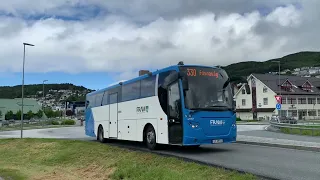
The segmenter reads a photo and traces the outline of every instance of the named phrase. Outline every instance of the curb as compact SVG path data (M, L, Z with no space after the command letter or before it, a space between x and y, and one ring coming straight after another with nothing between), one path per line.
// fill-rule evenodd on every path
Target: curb
M242 141L236 141L236 143L243 144L258 145L262 146L275 147L291 149L302 150L309 151L320 152L320 147L309 147L305 146L291 145L276 144L266 143L258 142Z

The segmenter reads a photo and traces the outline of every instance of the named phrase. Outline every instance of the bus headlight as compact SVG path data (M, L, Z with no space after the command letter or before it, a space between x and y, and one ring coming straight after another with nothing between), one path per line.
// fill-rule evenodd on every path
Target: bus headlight
M193 128L196 128L200 125L197 123L190 123L189 121L189 125Z

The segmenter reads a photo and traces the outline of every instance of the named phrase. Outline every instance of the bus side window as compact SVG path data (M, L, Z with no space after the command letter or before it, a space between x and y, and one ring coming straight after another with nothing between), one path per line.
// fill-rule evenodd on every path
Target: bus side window
M108 105L109 104L108 101L108 95L109 97L108 91L105 91L103 97L102 101L102 105Z

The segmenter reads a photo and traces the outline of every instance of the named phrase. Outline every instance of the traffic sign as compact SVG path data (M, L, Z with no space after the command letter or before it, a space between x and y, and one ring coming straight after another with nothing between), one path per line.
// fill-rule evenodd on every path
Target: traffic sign
M276 109L279 110L281 109L281 104L279 103L276 104Z
M281 104L282 100L282 97L280 95L276 95L275 97L277 102Z

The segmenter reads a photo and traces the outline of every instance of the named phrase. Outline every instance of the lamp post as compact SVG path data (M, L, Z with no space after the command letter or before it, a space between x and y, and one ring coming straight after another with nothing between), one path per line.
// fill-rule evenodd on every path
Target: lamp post
M21 100L22 98L21 107L21 138L23 138L23 119L24 111L23 113L24 105L24 73L25 69L24 71L25 67L25 46L34 46L33 44L25 43L23 43L24 50L23 53L23 66L22 81L22 92L21 97L22 95Z
M43 96L42 108L43 114L44 112L44 108L45 96L45 92L44 91L45 91L44 87L44 83L48 81L49 80L43 80ZM42 125L43 127L43 122Z
M271 61L274 62L278 63L278 78L279 76L278 81L278 91L281 98L282 100L281 93L281 83L280 85L281 81L281 77L280 73L281 75L280 65L280 61ZM278 110L278 115L280 118L280 110Z
M280 83L280 79L281 75L279 74L281 74L280 65L280 61L272 61L278 63L278 76L279 78L278 79L279 83L278 81L279 85L278 87L279 93L280 97L281 95L281 89L280 85L281 87Z

